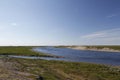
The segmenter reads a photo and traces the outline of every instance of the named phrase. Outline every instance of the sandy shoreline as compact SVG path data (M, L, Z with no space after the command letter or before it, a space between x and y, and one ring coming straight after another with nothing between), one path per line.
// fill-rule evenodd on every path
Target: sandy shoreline
M70 46L65 48L69 48L79 50L86 50L95 51L99 51L112 52L120 52L120 50L116 50L105 47L101 49L95 48L96 47L92 48L88 48L84 46Z

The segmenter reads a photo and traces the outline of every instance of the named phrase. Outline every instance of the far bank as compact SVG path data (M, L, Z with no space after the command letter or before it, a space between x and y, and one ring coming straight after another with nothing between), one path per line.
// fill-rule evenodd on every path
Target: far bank
M95 51L99 51L112 52L120 52L120 46L110 46L112 45L108 46L109 45L105 46L58 46L61 47L69 48L79 50L88 50Z

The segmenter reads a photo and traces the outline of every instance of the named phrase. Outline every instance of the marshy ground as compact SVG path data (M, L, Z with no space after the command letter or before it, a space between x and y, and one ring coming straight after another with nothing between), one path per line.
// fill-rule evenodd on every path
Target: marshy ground
M84 63L74 62L56 61L52 60L50 61L46 60L28 59L12 58L6 57L1 57L0 60L0 80L42 80L42 79L44 80L120 80L120 71L119 66L115 67L116 66L109 66L97 64ZM1 47L0 50L0 54L5 55L9 53L9 56L11 52L11 55L28 55L32 56L39 55L45 56L45 54L41 53L37 53L30 50L33 47ZM41 79L39 78L43 78Z

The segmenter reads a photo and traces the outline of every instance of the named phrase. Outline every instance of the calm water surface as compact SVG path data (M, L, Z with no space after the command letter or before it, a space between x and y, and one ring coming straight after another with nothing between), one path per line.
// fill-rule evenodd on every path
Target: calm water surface
M120 65L120 52L107 52L95 51L81 50L77 50L65 48L61 48L49 47L42 47L38 48L34 48L35 51L41 52L53 55L59 56L63 56L65 58L44 58L43 56L43 59L52 60L63 60L67 61L80 62L85 62L94 63L103 64L116 65Z

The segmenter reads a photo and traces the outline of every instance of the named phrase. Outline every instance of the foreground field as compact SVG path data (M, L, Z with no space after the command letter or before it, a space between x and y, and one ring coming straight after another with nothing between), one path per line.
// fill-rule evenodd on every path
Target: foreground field
M72 62L58 61L49 61L45 60L29 59L10 58L8 58L10 57L1 57L0 60L0 80L120 80L120 71L119 67L115 67L102 65L97 64L83 63ZM17 50L15 51L16 53L18 49L20 52L19 54L23 52L23 56L24 54L25 56L24 49L26 50L26 54L29 55L29 52L33 54L37 54L35 52L31 52L30 48L26 47L13 47L8 49L14 53L15 48ZM3 48L1 52L1 54L7 49Z
M43 79L36 79L40 77L44 79L43 80L119 80L120 78L120 72L119 68L115 68L102 65L93 64L85 63L66 62L60 61L54 61L40 60L24 59L19 59L11 58L7 59L3 58L5 59L1 59L0 64L5 64L1 67L0 65L0 74L3 74L0 76L0 80L13 80L14 77L14 80L41 80Z

